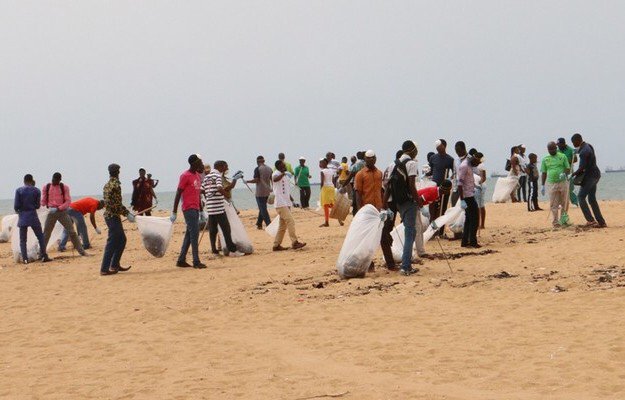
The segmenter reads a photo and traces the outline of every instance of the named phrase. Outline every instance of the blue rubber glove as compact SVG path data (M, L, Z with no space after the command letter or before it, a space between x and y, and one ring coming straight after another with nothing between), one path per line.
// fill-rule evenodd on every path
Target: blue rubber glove
M135 220L135 215L129 212L127 216L128 221L132 223L134 223L136 219Z
M177 217L177 213L173 212L175 213L172 213L170 217L170 221L173 223L175 222Z
M58 210L58 208L54 207L50 208L49 209L49 214L53 214L57 212Z
M543 186L541 190L542 197L543 196L545 196L545 186Z
M461 209L467 209L468 205L467 207L467 204L465 200L462 200L460 204Z

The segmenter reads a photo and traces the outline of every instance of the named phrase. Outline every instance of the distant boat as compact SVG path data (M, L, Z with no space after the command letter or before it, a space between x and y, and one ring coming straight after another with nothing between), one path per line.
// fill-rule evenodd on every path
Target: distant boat
M494 172L490 174L491 178L505 177L509 176L507 174L503 174L496 172Z
M615 169L611 167L607 167L605 170L606 173L612 173L621 172L625 172L625 167L621 166L620 168L616 169Z

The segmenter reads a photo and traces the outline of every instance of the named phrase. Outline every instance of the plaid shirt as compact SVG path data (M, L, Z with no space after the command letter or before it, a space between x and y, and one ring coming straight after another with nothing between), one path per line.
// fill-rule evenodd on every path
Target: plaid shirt
M128 216L128 211L122 203L121 186L120 181L116 177L111 177L103 189L103 194L105 205L104 217L109 218L121 215Z

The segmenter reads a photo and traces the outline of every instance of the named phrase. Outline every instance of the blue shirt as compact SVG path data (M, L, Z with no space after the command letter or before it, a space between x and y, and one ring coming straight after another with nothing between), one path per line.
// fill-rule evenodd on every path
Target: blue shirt
M436 153L430 159L430 164L432 168L432 181L436 182L439 187L443 181L446 177L446 170L454 170L454 158L447 154L443 155Z
M40 208L41 193L39 189L33 186L27 186L27 185L17 189L15 194L14 205L14 210L19 214L17 227L36 225L40 223L36 210Z

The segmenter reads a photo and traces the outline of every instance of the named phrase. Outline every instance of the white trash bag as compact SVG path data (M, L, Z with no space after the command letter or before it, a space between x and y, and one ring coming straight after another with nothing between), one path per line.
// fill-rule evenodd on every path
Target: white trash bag
M274 220L265 228L265 232L272 237L276 238L275 237L277 234L279 227L280 220L280 216L279 215L274 218Z
M136 223L144 245L147 251L154 256L159 258L164 256L173 233L173 224L169 217L140 216L136 216Z
M392 244L391 249L393 256L394 261L400 263L402 258L405 234L405 230L402 222L401 224L395 227L391 232L391 236L393 240ZM428 227L429 223L429 218L419 212L421 220L422 226L422 232L416 232L416 234L423 234ZM414 261L419 258L417 252L416 245L417 244L413 243L413 247L412 260Z
M455 220L451 221L448 225L451 231L455 234L459 234L463 233L465 220L466 218L466 212L462 212Z
M39 257L39 243L32 229L28 227L27 234L27 256L29 261L36 261ZM11 245L14 261L19 262L23 261L21 256L19 228L17 226L17 219L15 219L11 228ZM58 221L52 231L47 246L47 251L49 251L58 245L60 239L64 228L62 226ZM49 212L47 208L42 208L36 211L43 230L47 216Z
M18 214L10 214L3 217L1 222L0 239L0 243L4 243L8 242L11 238L11 232L14 225L16 225L18 218Z
M492 198L492 203L504 203L511 200L511 193L517 188L518 184L518 177L503 177L497 179Z
M367 204L359 210L350 225L343 244L336 264L338 273L343 278L350 278L363 277L368 269L375 253L380 243L384 222L381 218L381 214L374 206Z
M236 246L238 251L247 255L253 253L253 245L238 215L234 206L225 200L225 208L231 232L231 239ZM218 230L223 252L226 256L229 254L223 233L219 226Z
M458 202L455 207L449 208L445 213L445 214L439 217L429 225L423 235L424 243L430 240L434 235L437 230L460 217L460 214L464 214L464 210L460 206L460 202Z

